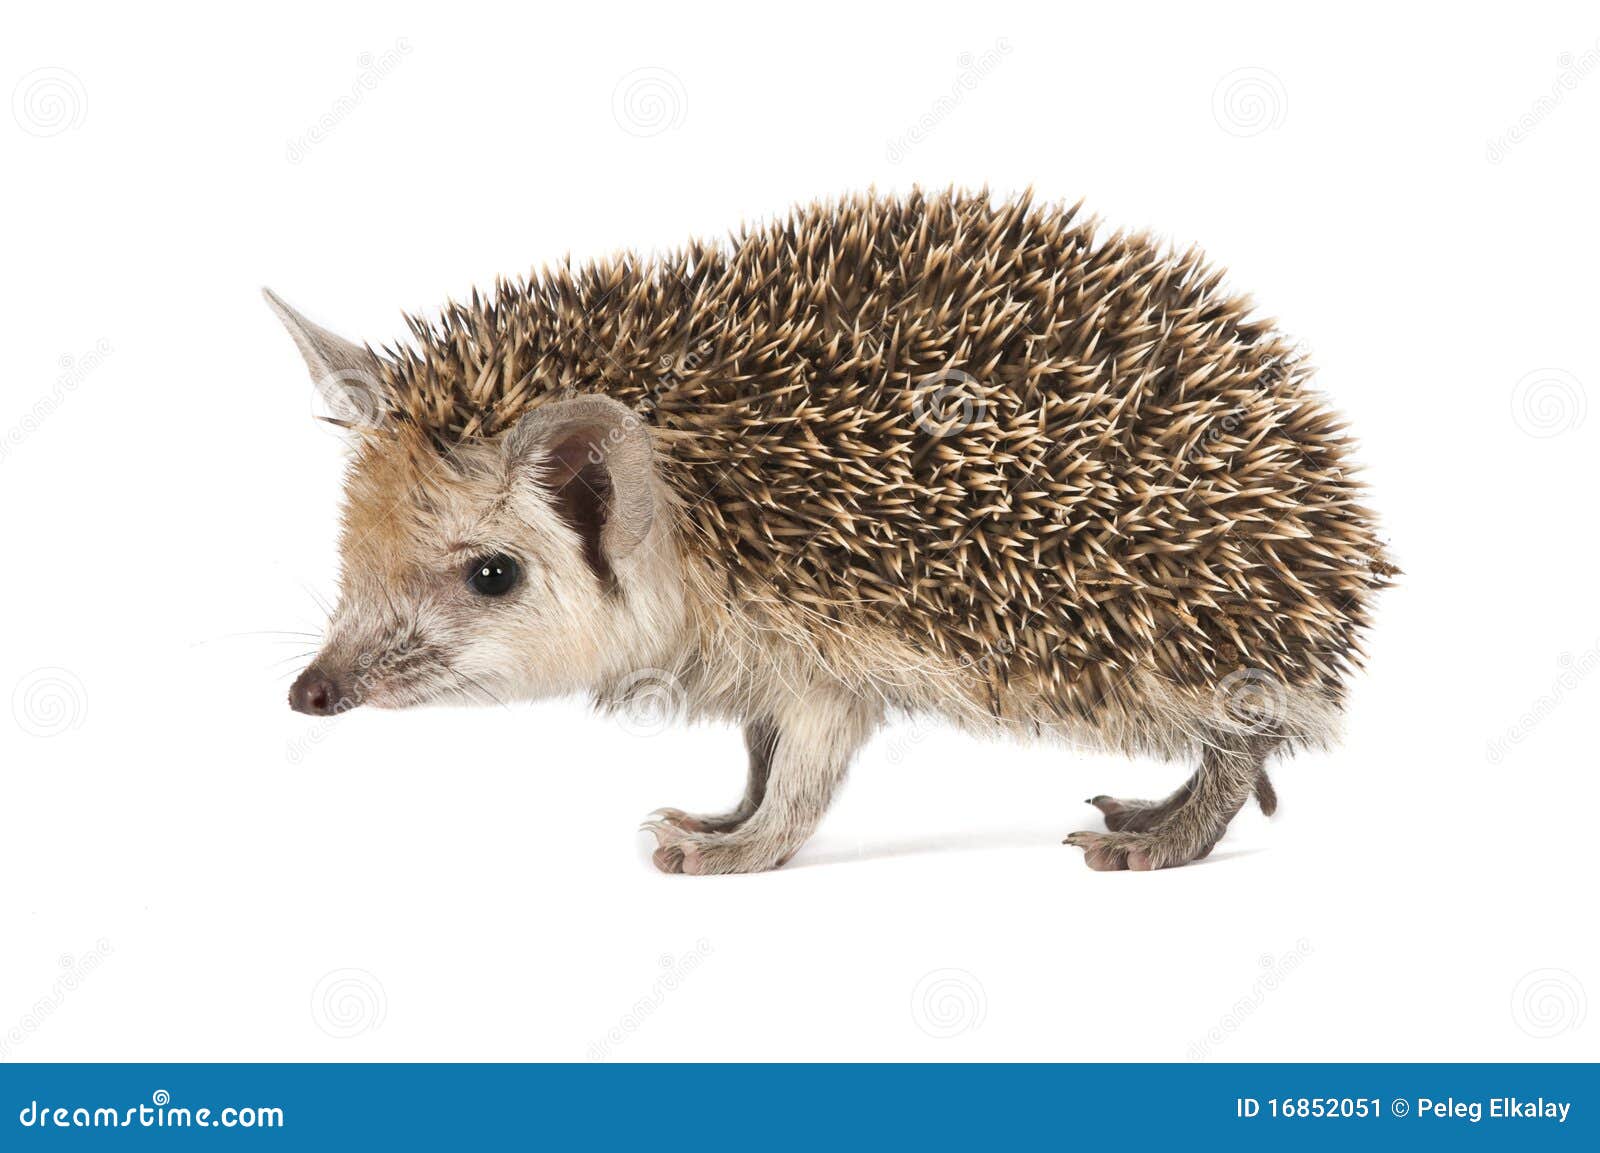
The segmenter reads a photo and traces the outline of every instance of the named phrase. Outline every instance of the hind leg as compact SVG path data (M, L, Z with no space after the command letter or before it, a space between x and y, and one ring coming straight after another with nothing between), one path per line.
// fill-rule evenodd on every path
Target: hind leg
M676 826L686 832L730 832L744 823L758 810L764 798L777 741L777 728L768 721L757 721L746 725L744 732L749 761L747 781L744 796L732 810L718 814L691 814L675 808L662 808L651 814L651 818Z
M1185 784L1165 799L1158 801L1114 798L1107 795L1098 795L1085 801L1101 811L1108 829L1115 831L1147 831L1174 812L1190 795L1202 772L1198 770ZM1270 817L1277 809L1277 795L1264 767L1257 772L1253 787L1254 796L1263 814Z
M1223 736L1203 748L1201 768L1172 797L1156 804L1116 812L1121 826L1108 833L1082 832L1071 834L1064 842L1084 849L1086 863L1096 870L1146 870L1172 867L1205 857L1225 832L1228 825L1264 776L1264 759L1277 742L1267 737ZM1274 800L1269 781L1265 796Z

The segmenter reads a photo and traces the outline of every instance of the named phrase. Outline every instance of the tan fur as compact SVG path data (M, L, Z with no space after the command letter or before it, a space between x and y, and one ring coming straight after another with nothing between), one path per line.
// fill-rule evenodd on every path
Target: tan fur
M684 711L777 733L765 758L754 736L747 810L709 819L670 812L655 824L663 868L710 872L768 868L789 856L814 826L851 756L885 715L934 714L978 733L1025 733L1171 757L1205 751L1193 789L1163 810L1166 833L1089 852L1106 867L1164 867L1208 851L1276 748L1331 740L1372 594L1393 570L1383 557L1337 422L1307 386L1309 370L1194 254L1172 255L1144 238L1106 235L1071 212L957 194L852 199L647 263L628 258L511 285L413 328L416 344L372 355L281 309L315 374L357 366L381 402L361 431L346 493L343 598L320 664L348 674L364 654L372 671L352 703L525 698L587 690L609 707L666 684ZM595 461L609 471L606 553L618 562L613 590L585 567L578 537L554 512L537 431L571 421L608 422ZM523 558L528 584L510 603L482 604L462 580L474 559L501 550ZM615 539L618 494L649 493L626 546ZM934 385L970 402L954 425L926 409ZM1238 686L1270 697L1266 717L1234 716ZM644 430L655 460L628 455Z

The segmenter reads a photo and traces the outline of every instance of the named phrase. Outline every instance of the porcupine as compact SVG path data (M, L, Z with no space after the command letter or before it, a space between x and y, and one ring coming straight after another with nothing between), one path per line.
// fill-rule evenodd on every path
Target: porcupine
M323 647L289 693L296 710L327 715L356 706L531 699L580 691L613 708L656 693L684 715L741 724L750 758L744 797L726 814L652 813L656 865L670 873L752 872L782 865L814 830L856 752L890 716L934 716L981 733L1020 732L1200 764L1184 786L1157 803L1094 797L1110 831L1069 835L1095 869L1170 867L1206 856L1251 793L1272 812L1267 756L1333 738L1373 599L1391 574L1337 417L1309 387L1310 366L1195 250L1177 252L1145 236L1108 231L1077 209L955 192L845 198L664 255L547 269L409 324L412 340L376 350L335 337L267 294L354 441L343 511L341 593Z

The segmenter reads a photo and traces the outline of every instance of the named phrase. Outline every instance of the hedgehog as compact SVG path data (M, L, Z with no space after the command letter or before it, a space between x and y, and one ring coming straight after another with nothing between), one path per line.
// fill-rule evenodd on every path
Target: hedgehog
M334 336L265 290L351 445L340 533L340 594L320 650L289 690L293 709L322 717L364 705L501 703L584 693L604 709L648 708L742 727L749 759L743 798L722 814L664 808L647 817L655 865L667 873L721 874L783 865L813 832L857 752L889 720L926 716L984 736L1018 735L1198 765L1165 800L1091 799L1106 827L1068 835L1094 870L1166 868L1205 858L1251 795L1269 816L1276 805L1266 759L1334 740L1377 592L1393 575L1339 418L1312 388L1308 360L1197 252L1107 227L1073 207L953 190L845 196L666 253L547 267L407 324L410 336L376 349Z

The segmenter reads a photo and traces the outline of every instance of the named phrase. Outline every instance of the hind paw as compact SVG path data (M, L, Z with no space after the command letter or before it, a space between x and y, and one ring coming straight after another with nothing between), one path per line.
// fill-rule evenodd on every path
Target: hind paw
M1122 831L1103 833L1085 831L1071 834L1062 842L1085 850L1085 864L1098 871L1113 871L1118 870L1145 871L1179 866L1205 857L1211 850L1213 844L1201 844L1164 832L1134 832Z

